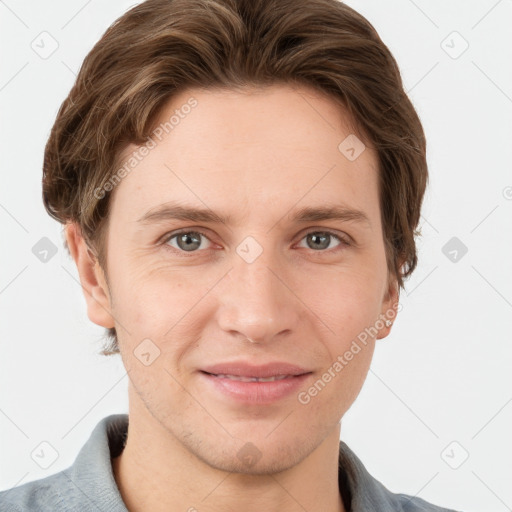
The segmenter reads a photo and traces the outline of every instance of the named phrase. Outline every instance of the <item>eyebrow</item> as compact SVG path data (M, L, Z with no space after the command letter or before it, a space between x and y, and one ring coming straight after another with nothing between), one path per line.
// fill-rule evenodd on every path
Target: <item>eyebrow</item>
M183 220L216 224L229 224L232 220L231 215L220 215L207 208L202 208L188 207L172 203L166 203L148 211L137 220L138 223L147 224L162 222L170 220ZM351 208L341 205L330 205L318 207L304 207L296 210L291 218L291 221L298 222L308 222L329 220L352 221L364 223L371 227L371 223L369 217L363 211Z
M351 208L341 205L329 205L321 207L304 207L296 211L291 219L300 222L307 222L329 220L354 221L364 223L371 227L371 223L369 218L366 213L361 210Z

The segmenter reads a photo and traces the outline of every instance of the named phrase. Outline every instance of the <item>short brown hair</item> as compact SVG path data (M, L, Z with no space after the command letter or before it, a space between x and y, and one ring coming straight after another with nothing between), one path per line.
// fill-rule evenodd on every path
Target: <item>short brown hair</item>
M348 110L368 145L377 150L379 167L379 195L388 268L400 286L417 265L415 238L427 180L426 143L420 120L404 89L396 61L371 24L351 8L337 0L148 0L126 12L109 28L85 59L72 89L60 108L45 149L43 181L43 201L48 213L62 223L76 222L87 242L94 248L102 268L106 270L105 241L110 192L100 199L95 191L101 190L114 174L120 152L130 143L141 144L145 142L162 107L175 95L189 88L226 88L263 87L275 84L304 85L326 94ZM110 345L103 354L119 352L115 329L108 329Z

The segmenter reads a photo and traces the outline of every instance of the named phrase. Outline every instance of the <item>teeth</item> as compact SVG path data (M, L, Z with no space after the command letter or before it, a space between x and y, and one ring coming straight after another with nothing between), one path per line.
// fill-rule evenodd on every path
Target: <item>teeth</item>
M243 382L271 382L284 379L290 377L287 375L280 375L263 378L251 377L240 376L224 374L217 374L216 376L220 378L226 378Z

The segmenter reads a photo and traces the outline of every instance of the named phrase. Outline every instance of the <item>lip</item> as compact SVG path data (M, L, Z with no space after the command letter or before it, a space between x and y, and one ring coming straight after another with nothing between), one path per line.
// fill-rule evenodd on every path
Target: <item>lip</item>
M272 403L280 400L299 390L313 372L298 366L283 362L274 362L256 366L241 362L223 363L206 367L200 370L199 375L205 385L215 393L236 402L248 404L263 405ZM236 380L236 376L244 379L255 378L267 378L279 376L279 380L261 382L257 381ZM226 375L233 376L230 378Z
M279 361L271 362L261 365L252 365L242 361L237 362L231 362L221 363L201 368L201 371L211 374L218 375L233 375L243 377L247 377L266 378L279 375L299 376L311 372L311 371L299 366L288 363Z

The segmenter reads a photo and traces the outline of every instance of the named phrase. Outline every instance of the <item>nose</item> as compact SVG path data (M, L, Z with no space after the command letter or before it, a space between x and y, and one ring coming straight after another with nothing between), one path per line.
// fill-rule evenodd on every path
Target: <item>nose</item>
M256 260L249 263L234 253L231 270L223 281L219 294L219 305L217 313L217 320L220 328L235 338L242 340L247 338L256 343L268 343L274 341L279 337L288 336L296 331L301 317L301 303L294 294L291 273L287 272L271 254L271 250L265 250Z

